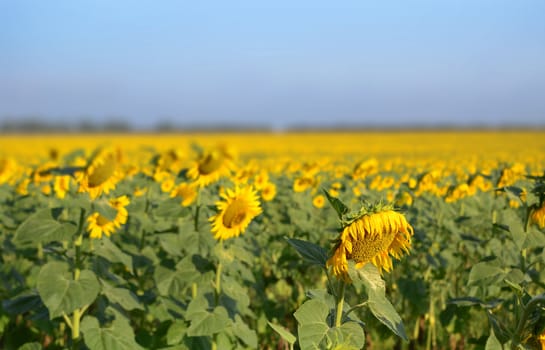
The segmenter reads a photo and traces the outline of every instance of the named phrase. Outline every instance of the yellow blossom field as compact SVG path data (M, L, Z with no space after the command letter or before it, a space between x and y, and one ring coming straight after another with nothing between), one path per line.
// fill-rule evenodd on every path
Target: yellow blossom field
M544 349L545 344L545 130L400 130L361 132L251 132L29 135L7 134L0 137L0 214L1 270L0 348L11 349L436 349Z

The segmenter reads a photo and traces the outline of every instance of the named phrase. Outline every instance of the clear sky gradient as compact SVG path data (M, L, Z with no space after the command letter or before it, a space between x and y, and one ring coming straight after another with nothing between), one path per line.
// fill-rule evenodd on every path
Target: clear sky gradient
M146 128L167 121L180 125L263 125L281 128L295 125L328 126L343 124L384 126L437 125L545 125L545 1L541 0L317 1L278 0L274 1L44 1L0 0L0 122L32 116L55 122L77 122L85 118L99 123L114 119L128 121L138 128Z

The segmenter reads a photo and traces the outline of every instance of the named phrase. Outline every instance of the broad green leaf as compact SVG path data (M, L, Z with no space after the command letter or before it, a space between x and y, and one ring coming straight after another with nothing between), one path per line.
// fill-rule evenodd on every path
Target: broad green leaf
M154 214L161 217L177 218L184 217L190 214L190 209L182 206L180 204L181 201L180 198L169 198L169 199L161 201L153 211Z
M257 335L255 330L250 329L248 325L243 321L240 315L235 315L235 321L233 325L233 331L237 338L238 338L245 344L249 347L253 349L258 349L258 340Z
M365 343L365 335L363 329L360 325L355 322L345 322L339 327L334 327L329 330L327 334L330 343L335 347L336 347L348 350L355 350L362 349Z
M113 303L117 303L124 309L129 311L135 309L144 310L144 307L139 303L138 299L135 294L131 291L125 288L116 288L111 286L110 284L103 280L101 280L102 286L102 293L107 297L109 301Z
M190 325L187 331L188 336L211 336L222 331L227 327L231 326L232 322L229 318L227 311L223 306L217 306L212 313L205 310L207 309L202 309L201 311L192 313L190 318L188 315L188 320L190 321Z
M2 306L5 311L11 314L23 314L29 311L37 309L44 306L38 294L35 290L32 291L26 291L19 294L15 296L10 299L2 301Z
M401 318L393 306L385 295L385 283L382 279L378 270L374 265L368 264L360 269L356 269L352 261L349 265L349 275L355 284L361 284L365 287L368 297L367 304L375 317L382 323L404 340L408 340Z
M170 326L167 332L166 338L168 346L169 345L176 345L180 343L184 337L187 329L187 325L185 321L179 320L174 320L172 324Z
M27 218L17 229L15 233L14 240L15 243L24 244L33 243L35 244L40 242L45 243L56 241L61 241L70 240L75 233L77 228L74 224L66 222L61 222L57 220L63 208L57 208L53 209L47 208L38 211Z
M85 316L81 323L81 330L84 336L83 338L85 343L90 350L145 350L134 340L134 333L128 321L122 318L118 318L114 319L109 327L105 328L101 328L97 319L91 316Z
M294 314L295 317L298 323L298 335L300 347L304 350L309 349L320 349L320 344L327 333L329 329L326 319L330 312L330 308L323 302L319 300L309 300L302 304Z
M339 199L335 197L331 196L327 190L323 189L324 193L325 193L326 197L337 214L340 220L341 218L342 220L343 215L348 213L349 212L349 208Z
M479 262L473 266L469 275L468 285L479 285L483 286L496 284L500 281L506 276L506 272L496 263L492 262Z
M37 285L37 289L39 294L49 311L51 319L60 316L64 313L68 314L72 313L75 309L88 305L94 302L100 290L100 286L95 274L89 270L82 270L77 281L74 280L67 264L60 262L51 262L43 266L38 276Z
M95 243L95 253L109 261L111 263L122 263L127 269L129 271L133 274L133 262L132 257L128 254L124 252L114 243L113 243L109 237L104 237L97 242L99 243Z
M312 264L318 265L325 268L328 257L327 251L320 246L310 242L298 239L286 238L287 242L296 249L299 254L308 262Z
M485 350L502 350L504 349L502 345L496 337L493 331L491 331L486 343L485 348Z
M40 343L36 342L32 342L30 343L26 343L18 348L18 350L40 350L42 349L42 345Z
M283 327L279 325L274 324L270 322L267 322L270 327L274 330L285 340L290 344L294 344L297 339L296 338L290 331Z

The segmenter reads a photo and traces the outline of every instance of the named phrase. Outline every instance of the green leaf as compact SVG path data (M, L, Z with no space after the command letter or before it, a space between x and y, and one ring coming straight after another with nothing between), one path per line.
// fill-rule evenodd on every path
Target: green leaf
M127 269L133 273L133 262L132 257L128 254L124 252L114 243L113 243L109 237L102 237L95 246L95 253L109 261L111 263L122 263Z
M349 208L339 199L335 197L331 196L327 190L323 189L324 192L328 200L333 208L336 212L340 220L341 219L343 215L348 213L349 212Z
M41 350L42 348L41 344L37 342L33 342L29 343L26 343L18 348L18 350Z
M327 336L330 341L334 347L349 350L355 350L362 349L365 343L365 335L363 329L360 325L355 322L345 322L339 327L334 327L329 330Z
M114 303L118 303L123 309L128 310L136 310L134 309L144 310L144 307L139 303L138 299L135 294L131 291L125 288L116 288L111 286L110 284L103 280L101 280L102 286L102 293L107 297L110 302Z
M308 263L318 265L325 268L328 257L327 251L320 246L310 242L298 239L286 238L287 242L297 250L297 251Z
M364 286L368 296L367 305L369 306L370 310L377 319L404 340L408 340L401 317L399 315L385 295L385 283L382 279L378 270L374 265L368 264L360 269L356 269L353 262L350 260L349 267L349 275L354 284L360 284Z
M482 285L480 286L493 285L499 283L506 276L506 272L495 263L489 262L479 262L473 266L470 272L468 282L468 286L475 285Z
M40 242L45 243L56 241L61 241L70 240L77 229L76 225L66 222L62 223L57 220L63 208L46 208L38 211L27 218L17 229L14 238L14 243L25 244L31 243L35 244Z
M166 338L167 342L167 345L176 345L180 343L183 339L185 335L187 329L187 325L185 321L178 320L174 320L174 321L170 326L167 332Z
M158 205L153 211L154 214L158 216L163 217L175 218L184 217L190 214L191 212L190 208L187 208L180 205L180 198L169 198L169 199L161 201Z
M225 308L221 306L217 306L212 313L205 310L207 309L201 309L200 311L191 313L191 317L187 316L190 321L190 325L187 331L188 336L211 336L220 332L231 325L231 321Z
M113 320L111 326L107 328L101 328L97 319L91 316L85 316L81 323L81 330L84 336L84 342L90 350L145 350L134 339L134 333L128 321L120 317Z
M319 349L323 338L327 333L329 329L326 319L330 312L330 308L323 302L319 300L308 300L294 313L294 315L298 323L298 336L301 349Z
M7 313L14 314L23 314L29 311L37 309L44 306L39 296L35 290L30 291L25 291L17 295L10 299L2 301L2 306Z
M295 343L296 339L295 335L294 335L285 328L279 325L274 324L270 322L267 322L269 326L279 334L282 338L283 339L287 341L288 343L293 345Z
M502 345L496 337L494 333L494 332L491 331L486 343L485 348L485 350L503 350L503 346Z
M257 335L255 330L250 329L248 325L243 321L240 315L235 315L235 321L233 327L233 331L237 338L238 338L245 344L249 347L253 349L258 349L258 340Z
M64 313L69 314L78 308L81 308L94 302L100 290L100 286L95 274L89 270L82 270L77 281L74 280L67 264L60 262L51 262L43 266L39 273L37 281L37 289L39 294L49 311L51 319L60 316Z

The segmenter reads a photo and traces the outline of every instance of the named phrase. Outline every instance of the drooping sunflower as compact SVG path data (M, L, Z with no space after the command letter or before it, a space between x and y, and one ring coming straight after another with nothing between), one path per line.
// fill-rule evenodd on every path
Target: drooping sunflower
M541 206L534 205L531 209L529 219L529 221L533 224L537 225L540 229L545 228L545 200L541 205Z
M248 226L253 219L262 212L257 192L251 186L245 187L238 187L233 190L229 189L221 193L222 201L215 202L219 213L209 218L212 223L212 232L217 240L224 240L238 236L245 231Z
M234 168L234 164L232 156L226 152L223 148L218 147L213 149L203 152L200 157L196 160L191 168L187 171L187 176L194 181L199 187L204 187L219 180L222 176L228 176Z
M106 149L99 152L93 157L91 161L82 173L80 173L78 178L79 182L79 187L78 192L88 192L91 198L95 199L103 193L108 193L115 188L116 184L122 179L123 175L119 168L120 154L114 150L110 149Z
M186 183L182 183L173 188L170 194L170 198L178 197L182 197L181 205L186 207L192 204L195 200L197 196L197 191L195 187L191 184Z
M97 212L90 215L87 219L88 224L87 229L90 235L90 238L100 239L104 233L108 237L124 224L127 222L128 214L126 207L130 202L128 196L122 196L110 200L109 203L117 212L116 216L112 221Z
M368 208L363 207L357 218L345 225L342 229L333 253L327 263L332 269L334 275L350 282L348 275L348 260L354 260L356 268L360 268L369 263L375 265L381 273L392 269L392 257L399 259L404 253L408 253L411 246L411 238L414 233L413 229L402 214L393 210L392 206L378 205Z
M71 177L67 175L60 175L62 176L57 176L55 177L54 186L54 191L57 197L61 199L65 198L66 193L69 191Z

